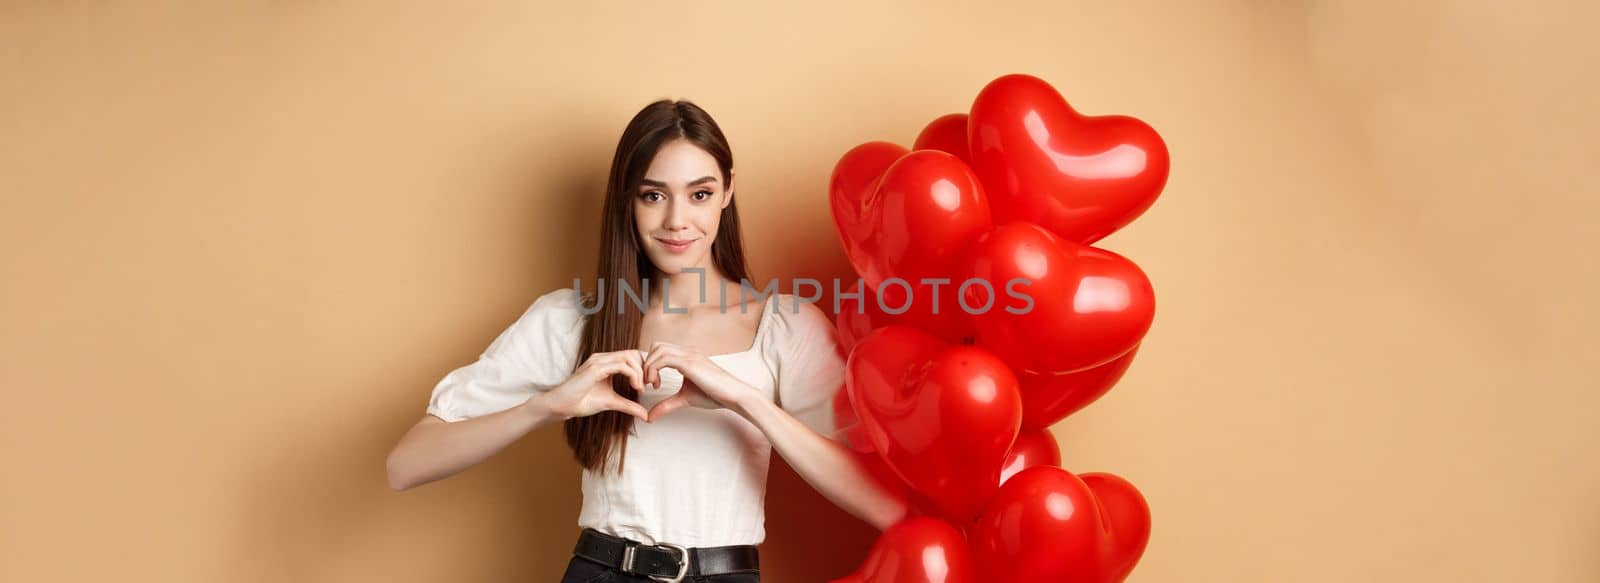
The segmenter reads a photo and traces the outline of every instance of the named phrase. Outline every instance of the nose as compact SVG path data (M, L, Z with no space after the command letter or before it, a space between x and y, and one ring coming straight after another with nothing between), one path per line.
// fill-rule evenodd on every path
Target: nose
M670 231L679 231L685 229L689 226L687 218L688 212L687 205L681 204L675 199L671 199L668 204L668 208L664 218L664 222L663 227Z

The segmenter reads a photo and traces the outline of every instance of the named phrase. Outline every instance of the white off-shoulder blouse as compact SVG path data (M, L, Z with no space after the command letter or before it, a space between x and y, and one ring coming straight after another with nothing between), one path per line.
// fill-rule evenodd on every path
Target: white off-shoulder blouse
M625 473L615 473L616 455L606 473L583 470L582 506L577 525L653 544L664 542L690 547L761 543L765 537L764 503L771 445L760 430L731 410L685 407L651 423L636 420L626 451ZM518 406L537 392L552 389L569 378L575 367L585 315L580 312L578 291L565 288L542 295L472 363L451 371L434 387L426 412L450 423ZM835 428L831 402L843 383L844 358L830 318L816 305L799 301L793 294L774 293L767 298L752 346L743 352L709 355L710 360L764 393L806 425L832 439ZM661 370L662 389L643 392L639 398L646 409L678 392L683 376L670 368Z

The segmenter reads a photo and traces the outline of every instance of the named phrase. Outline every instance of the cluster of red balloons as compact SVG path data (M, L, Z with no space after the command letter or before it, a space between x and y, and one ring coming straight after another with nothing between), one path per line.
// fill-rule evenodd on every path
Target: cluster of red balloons
M882 486L903 496L912 512L882 533L860 569L834 583L1113 582L1125 580L1143 553L1150 533L1150 511L1142 495L1126 480L1108 473L1075 474L1061 468L1060 452L1047 427L1103 396L1126 372L1154 316L1151 281L1131 260L1091 244L1129 223L1151 206L1166 183L1170 163L1165 143L1149 125L1130 116L1085 116L1075 112L1052 86L1034 76L1015 74L994 79L980 91L968 113L942 116L923 129L911 149L878 140L851 148L836 164L830 184L830 208L847 257L870 291L843 304L836 321L848 356L845 386L833 406L858 457ZM1029 300L1025 310L995 297L1018 277ZM992 283L988 286L883 285L890 280L961 282L975 279Z

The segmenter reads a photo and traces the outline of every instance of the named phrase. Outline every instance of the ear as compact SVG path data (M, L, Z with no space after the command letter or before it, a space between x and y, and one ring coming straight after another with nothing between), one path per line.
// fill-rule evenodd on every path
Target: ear
M734 191L734 184L736 176L736 172L730 168L729 174L729 178L724 201L720 208L727 208L733 199Z

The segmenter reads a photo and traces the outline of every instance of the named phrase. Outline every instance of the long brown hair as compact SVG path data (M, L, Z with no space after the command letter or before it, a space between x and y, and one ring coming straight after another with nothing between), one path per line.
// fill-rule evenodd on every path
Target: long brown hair
M702 109L687 100L660 100L647 105L635 115L623 132L612 161L601 219L601 237L595 284L596 291L584 293L584 312L589 312L576 362L581 365L591 354L639 348L643 314L633 300L620 297L618 288L625 284L638 293L644 280L654 279L658 271L644 251L635 226L634 200L645 172L662 144L678 139L686 139L713 156L721 171L724 188L729 184L733 162L731 150L717 123ZM565 420L565 436L578 462L586 469L601 471L614 451L619 457L616 469L620 475L628 438L636 418L623 412L606 410L593 415ZM737 281L749 280L737 210L737 199L722 209L718 231L711 248L711 259L724 277ZM617 375L611 379L615 392L637 403L639 395L625 376ZM598 304L602 292L607 300Z

